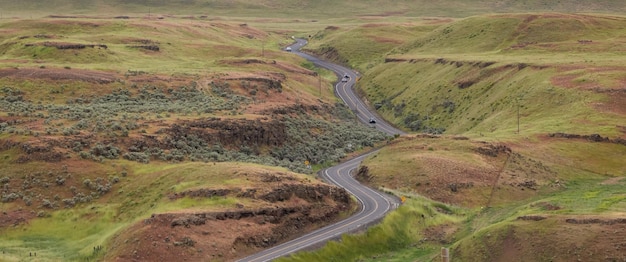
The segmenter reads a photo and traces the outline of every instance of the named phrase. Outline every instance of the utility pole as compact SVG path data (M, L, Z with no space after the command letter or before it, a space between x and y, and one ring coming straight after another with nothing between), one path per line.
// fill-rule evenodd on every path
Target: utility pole
M451 261L448 259L450 259L449 254L449 249L444 247L442 247L441 250L441 254L442 262L447 262Z
M320 99L322 95L321 91L322 91L321 77L321 74L318 74L318 79L319 93Z
M520 106L519 101L518 99L517 108L517 134L520 134Z
M271 34L267 33L269 34L264 38L259 39L261 40L262 50L262 56L263 58L265 53L264 49L265 43L269 38L270 40Z
M508 163L511 156L510 152L509 154L508 152L507 156L506 160L505 160L503 165L500 170L498 170L496 179L494 180L489 198L485 207L488 208L492 207L491 206L491 202L495 192L497 185L497 184L502 173L505 169Z
M520 134L520 109L521 105L520 105L523 98L522 95L520 95L516 98L517 110L517 134Z

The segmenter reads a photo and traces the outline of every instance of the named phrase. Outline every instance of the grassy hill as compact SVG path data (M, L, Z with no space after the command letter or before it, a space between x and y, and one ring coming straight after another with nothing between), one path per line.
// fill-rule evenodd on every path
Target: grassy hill
M239 246L239 254L220 254L213 249L230 250L236 237L244 239L260 234L267 237L289 218L277 216L271 225L260 229L249 224L256 223L254 217L235 221L248 224L245 234L228 230L215 231L210 228L221 228L219 221L226 223L234 220L227 215L253 210L276 209L277 214L285 210L316 208L331 221L338 211L347 212L351 210L342 208L334 210L334 201L340 202L338 198L330 197L325 205L314 204L308 207L306 198L290 199L278 202L269 198L264 199L263 195L278 191L290 190L296 184L313 192L324 189L321 183L305 175L292 173L284 169L243 163L153 163L146 165L123 160L98 163L87 161L64 161L62 167L55 163L38 163L15 165L5 150L2 155L3 187L12 189L25 185L29 185L17 193L22 195L19 200L3 201L2 236L0 247L4 252L1 257L3 261L21 261L35 258L28 255L36 252L38 261L83 261L114 260L118 258L163 259L168 260L183 256L189 259L210 256L231 258L255 251L254 246L244 249L245 245ZM174 242L189 238L197 249L205 249L205 253L189 252L188 245L174 246ZM199 220L190 226L184 224L187 218L198 215L213 216L212 221ZM327 222L322 219L305 222L309 218L302 218L302 225L311 229ZM220 236L223 241L213 241L202 236L201 231ZM142 231L151 218L166 225L160 225L156 221L149 232ZM158 247L143 239L161 235ZM186 253L185 255L166 251L166 247ZM282 231L284 235L295 235L287 229ZM162 241L166 238L171 238L171 243ZM241 196L246 190L251 191L245 196ZM215 216L225 216L216 221ZM32 203L23 205L22 200ZM17 173L16 168L25 170ZM273 241L281 241L277 236Z
M604 136L620 136L623 119L620 109L613 106L624 102L620 84L623 78L622 55L624 51L623 26L626 21L622 17L554 14L533 15L501 15L472 17L461 20L423 20L401 27L390 25L364 25L353 28L328 28L312 37L311 51L352 66L364 73L358 85L370 103L383 117L408 130L439 132L446 130L454 134L470 134L477 135L491 133L492 137L506 136L517 131L518 107L521 131L527 134L555 132L598 133ZM588 121L596 124L584 125L578 124ZM412 36L414 40L400 37L405 35ZM557 24L561 29L554 29Z
M354 116L332 96L330 81L336 81L333 73L314 68L311 64L281 49L291 41L289 31L264 31L241 21L178 19L50 18L36 20L9 19L0 21L0 182L1 235L2 261L21 261L35 255L42 261L85 261L136 259L170 261L183 258L193 260L211 257L232 260L329 223L353 212L353 201L346 192L317 181L303 162L307 160L318 168L387 139L383 134L352 123ZM169 248L187 253L168 252ZM206 239L207 233L217 237ZM154 241L136 241L148 238Z
M366 160L356 174L364 183L408 197L400 212L410 212L402 219L387 219L366 233L331 244L317 252L305 253L283 261L321 261L328 257L364 261L439 261L439 247L450 247L453 260L466 261L621 260L626 253L615 245L625 232L623 224L625 200L623 192L626 160L626 116L623 65L625 18L601 15L548 14L516 14L476 16L458 20L438 21L437 25L414 23L409 31L412 39L403 38L395 45L371 44L363 40L367 34L355 29L324 30L313 45L312 52L324 53L331 45L337 54L348 54L362 48L383 55L384 59L364 59L356 55L340 61L354 65L362 74L357 86L369 103L385 118L399 126L416 132L441 133L409 136L397 139ZM433 202L445 207L434 213L416 209L414 205L427 206ZM398 244L381 252L375 249L379 239ZM393 228L420 229L408 236L393 232ZM463 220L441 220L440 213L459 215ZM422 213L427 220L441 224L426 226L418 219ZM382 232L389 237L368 237Z
M620 54L625 46L622 42L624 19L617 17L562 16L550 15L517 15L470 18L442 26L410 43L391 52L385 61L371 70L371 74L362 78L359 84L374 107L378 108L381 114L398 125L414 130L443 129L455 134L480 134L493 133L489 136L506 136L517 131L517 108L520 113L520 129L525 134L557 132L584 133L598 133L604 136L620 136L622 132L620 127L624 120L620 110L611 106L622 102L621 87L622 71ZM553 34L555 29L542 25L548 23L553 24L556 20L560 21L562 29ZM589 121L589 125L580 125L581 121ZM568 30L574 31L571 35L563 32Z

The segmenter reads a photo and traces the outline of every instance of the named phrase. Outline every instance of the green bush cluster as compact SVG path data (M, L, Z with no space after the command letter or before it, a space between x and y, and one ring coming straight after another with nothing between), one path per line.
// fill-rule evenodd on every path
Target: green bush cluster
M305 112L298 112L298 116L275 116L286 123L288 137L282 145L270 148L269 152L254 145L224 148L221 144L207 141L192 134L187 134L173 138L166 136L158 146L147 147L131 145L126 152L112 143L92 145L80 139L74 139L68 142L67 147L78 154L81 158L99 161L122 158L148 164L151 160L170 161L239 161L286 167L297 172L309 172L303 164L306 159L314 164L337 161L348 153L386 139L384 134L354 123L354 114L343 104L338 103L326 108L333 118L351 122L347 124L336 123L311 117ZM96 97L87 97L83 96L70 99L64 104L49 104L35 103L24 100L25 94L17 89L5 87L0 90L1 99L0 110L24 117L44 119L45 133L49 135L62 135L75 138L83 131L101 133L111 137L126 137L130 131L146 128L137 121L146 119L146 114L154 114L158 116L174 114L210 113L221 111L237 113L250 100L233 92L228 82L214 81L210 83L211 92L207 93L197 88L195 82L176 88L164 88L148 85L128 89L120 88L111 93ZM0 124L1 131L20 132L13 124L4 122ZM241 85L248 89L263 89L244 81ZM280 92L280 84L270 83L268 88L275 88ZM71 206L73 202L67 201L66 205ZM25 129L21 133L28 134Z
M0 201L4 203L17 201L21 199L25 206L30 206L36 202L40 203L40 208L57 209L60 204L66 207L72 207L80 203L87 203L111 191L114 184L120 181L119 176L111 176L108 180L98 177L93 181L86 179L83 182L88 193L80 192L75 186L71 186L68 190L74 197L62 199L58 193L53 196L45 193L49 192L48 187L55 185L61 187L65 186L67 180L73 177L67 171L67 166L63 166L63 169L59 172L51 170L46 174L41 172L32 173L24 175L20 178L16 178L7 176L0 178L0 184L2 184L1 196ZM61 192L60 189L53 192Z
M445 128L428 126L426 123L428 122L429 118L428 116L422 116L417 113L410 113L412 114L407 114L404 118L403 122L406 127L413 131L420 131L424 133L435 134L441 134L445 132Z
M70 208L80 203L88 203L92 201L93 201L93 197L90 195L86 195L82 193L78 193L71 198L68 198L62 200L62 201L66 208Z
M255 96L261 90L264 94L269 95L269 91L274 89L279 93L283 92L282 88L282 84L278 81L273 81L269 80L264 83L260 86L256 85L244 80L245 81L241 81L241 87L245 90L247 90L249 95Z
M134 161L142 163L149 163L150 159L150 155L143 152L130 152L123 154L123 158L132 161Z
M20 198L20 195L14 192L6 194L3 194L1 200L3 203L12 202L15 200Z
M98 176L94 182L89 179L82 180L85 187L91 190L92 190L92 194L97 193L96 197L97 196L100 196L105 194L109 192L111 190L113 182L111 181L106 181Z
M329 161L337 161L346 156L346 154L361 148L374 146L375 143L386 139L388 137L384 133L373 130L371 128L351 122L330 123L319 119L303 117L305 118L289 118L285 119L287 127L288 139L284 146L273 149L271 155L280 160L287 159L292 162L301 162L307 160L314 164L317 164Z
M388 138L385 134L355 123L335 123L310 117L305 114L295 117L286 117L282 120L286 125L287 137L283 144L272 148L269 154L263 154L261 149L251 144L229 149L224 148L221 144L212 144L193 134L189 134L173 137L165 138L160 145L163 148L155 147L144 147L137 145L132 145L128 147L129 152L123 154L123 158L128 160L146 163L152 160L171 161L185 161L219 162L230 161L247 162L286 167L294 171L305 173L309 171L303 163L307 160L314 164L337 161L349 153L364 147L372 146L377 142L382 141Z
M80 129L95 132L104 132L122 137L127 136L129 131L138 129L137 121L146 119L146 112L157 116L175 114L188 115L194 113L198 114L225 111L237 111L244 105L250 102L248 98L234 94L229 88L227 83L212 82L213 91L218 95L208 94L198 89L194 81L188 86L166 89L147 85L134 92L128 89L119 89L109 94L94 98L80 97L67 100L65 104L45 104L24 100L24 92L10 87L3 87L0 91L0 111L16 116L45 119L46 133L50 135L62 134L67 136L79 134ZM56 120L69 120L74 123L70 126L53 126ZM0 131L13 131L10 133L18 133L18 129L11 129L11 125L3 122ZM24 129L19 133L25 133Z
M103 145L99 143L98 142L95 146L90 149L90 153L92 156L101 157L99 156L109 159L116 159L119 157L120 153L120 149L114 145L110 144L106 145Z

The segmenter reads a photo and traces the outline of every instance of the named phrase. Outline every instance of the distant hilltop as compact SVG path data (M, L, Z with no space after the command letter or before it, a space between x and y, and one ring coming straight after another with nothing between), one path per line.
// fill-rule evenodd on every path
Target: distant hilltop
M298 16L305 19L331 17L339 15L347 16L428 16L463 17L488 13L550 12L577 13L597 13L622 14L626 12L626 1L620 0L563 0L559 1L543 0L520 1L516 0L488 1L451 0L438 1L416 0L411 1L385 0L347 0L343 1L313 0L296 1L292 0L266 0L262 1L232 0L116 0L109 1L101 0L52 0L48 1L32 0L0 1L0 15L2 19L17 17L22 18L34 18L48 15L89 14L120 16L129 15L192 15L223 16L288 17Z

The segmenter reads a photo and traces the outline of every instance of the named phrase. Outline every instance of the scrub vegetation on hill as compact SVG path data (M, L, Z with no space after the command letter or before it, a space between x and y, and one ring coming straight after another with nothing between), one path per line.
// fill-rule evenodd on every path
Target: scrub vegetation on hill
M290 41L286 31L266 32L241 22L175 19L51 18L40 20L0 20L0 124L1 192L2 260L19 261L36 253L43 261L58 261L134 259L173 261L181 257L175 250L183 252L186 259L234 259L281 242L334 221L355 211L353 201L344 190L316 181L305 161L317 167L336 162L348 155L388 139L385 135L368 127L354 124L354 115L333 97L329 83L336 80L333 74L312 67L301 59L279 49ZM207 241L206 234L214 235L220 242ZM213 232L210 228L230 228ZM136 240L150 238L150 243Z

